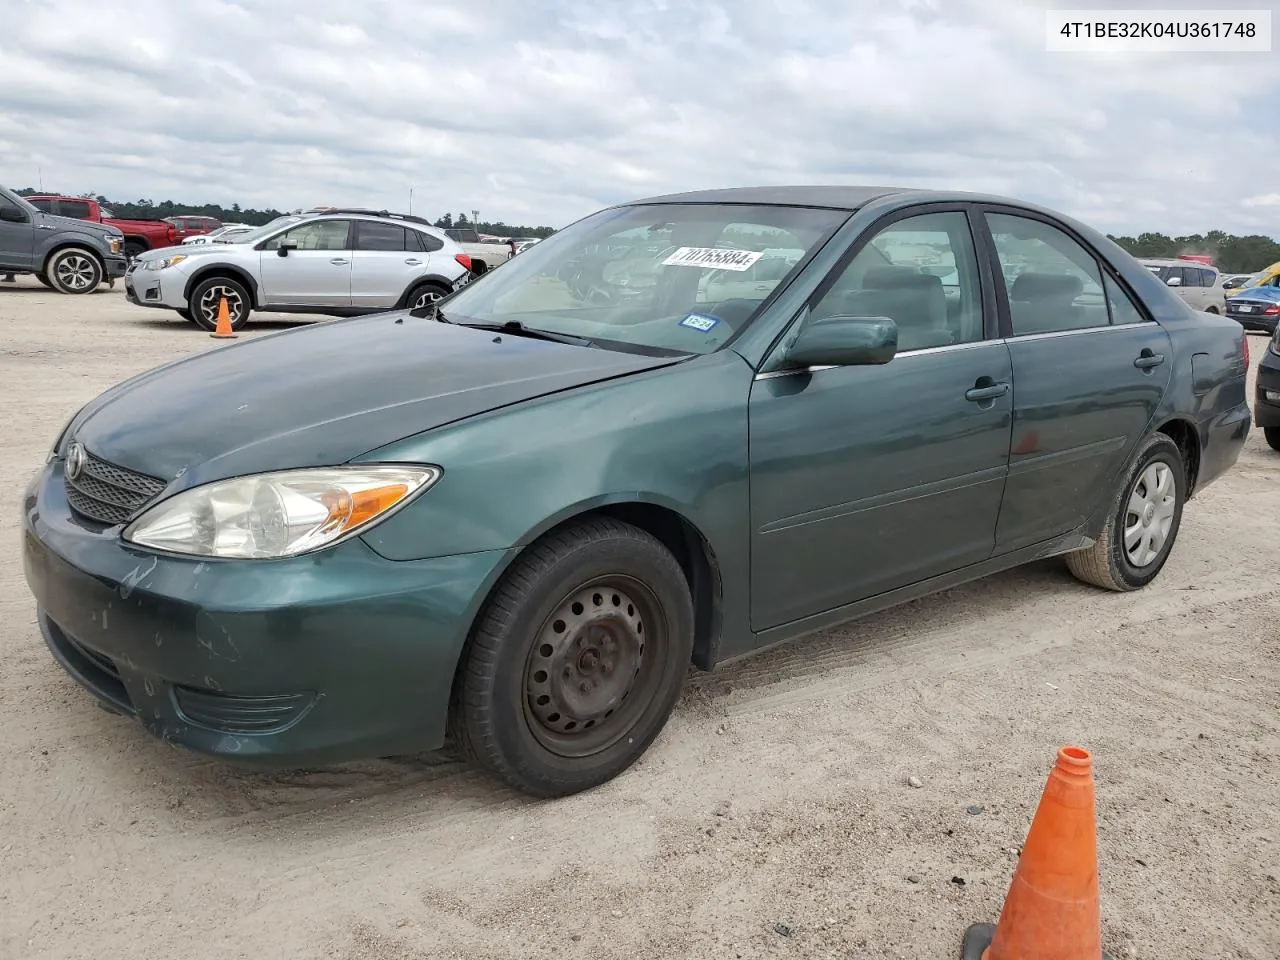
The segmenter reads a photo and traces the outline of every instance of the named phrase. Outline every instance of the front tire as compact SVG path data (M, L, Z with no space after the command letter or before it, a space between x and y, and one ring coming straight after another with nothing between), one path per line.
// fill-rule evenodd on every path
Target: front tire
M103 280L104 273L102 265L91 252L83 248L70 247L56 251L46 263L44 272L50 282L50 288L61 294L78 295L93 293Z
M1264 430L1264 436L1268 444L1273 450L1280 451L1280 427L1266 427Z
M677 561L654 537L631 525L603 518L582 521L548 535L531 546L504 576L478 618L455 687L450 730L467 758L516 789L540 797L565 796L603 784L631 766L656 738L670 716L691 660L694 622L689 586Z
M202 329L212 332L216 330L220 300L225 297L228 304L228 312L231 328L237 332L247 323L251 310L251 298L247 289L238 281L228 277L212 277L196 284L188 297L188 309L194 322Z
M42 271L35 273L36 278L41 284L50 289L55 289L47 274Z
M1157 433L1148 438L1139 449L1132 467L1112 504L1106 526L1093 547L1067 554L1066 561L1071 574L1085 583L1119 592L1138 590L1154 580L1166 562L1177 536L1186 494L1186 470L1180 449L1168 435Z

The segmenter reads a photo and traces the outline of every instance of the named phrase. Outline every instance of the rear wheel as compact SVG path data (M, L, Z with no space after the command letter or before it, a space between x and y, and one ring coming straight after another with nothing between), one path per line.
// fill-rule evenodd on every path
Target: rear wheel
M1093 547L1067 554L1066 561L1071 573L1084 582L1106 589L1123 592L1139 589L1153 580L1163 567L1177 537L1186 491L1186 474L1182 454L1176 443L1165 434L1157 433L1147 439L1140 448L1131 469L1112 504L1106 526Z
M455 687L451 732L469 759L519 790L541 797L568 795L604 783L632 765L646 750L668 720L689 665L692 651L693 607L687 582L675 558L652 536L630 525L603 518L583 521L551 534L531 546L506 574L477 620Z
M1264 435L1267 442L1273 450L1280 451L1280 427L1266 427L1264 430Z
M203 329L211 332L216 330L220 304L224 298L227 302L229 322L233 330L240 330L249 319L251 308L251 297L241 282L228 277L214 277L199 282L192 290L188 299L188 309L194 322Z
M1205 312L1216 315L1219 315L1220 311L1216 306L1210 306L1206 308Z
M412 289L406 299L406 306L410 309L421 309L439 301L445 297L449 292L443 285L428 281L420 284Z
M92 293L102 281L104 273L102 265L92 253L82 248L69 247L57 251L48 259L44 271L50 282L50 287L58 293L75 295Z

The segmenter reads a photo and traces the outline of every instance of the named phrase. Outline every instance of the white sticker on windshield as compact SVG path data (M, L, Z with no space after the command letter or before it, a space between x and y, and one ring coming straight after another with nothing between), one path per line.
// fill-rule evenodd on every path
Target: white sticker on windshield
M661 265L685 266L701 268L737 271L746 271L762 256L763 252L717 248L680 247L663 261Z

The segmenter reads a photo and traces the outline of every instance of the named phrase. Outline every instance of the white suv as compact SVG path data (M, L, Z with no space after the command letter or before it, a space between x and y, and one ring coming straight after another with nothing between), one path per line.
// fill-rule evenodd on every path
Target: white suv
M125 276L126 297L137 305L171 309L208 331L216 328L220 301L226 299L232 329L240 329L254 310L346 316L422 306L448 295L471 279L471 258L453 241L423 218L383 213L339 211L302 217L291 223L274 222L226 243L209 243L148 251L134 260Z
M1165 259L1143 258L1139 262L1173 289L1176 294L1195 310L1224 315L1226 310L1225 294L1220 282L1219 272L1213 267L1197 262L1179 259Z

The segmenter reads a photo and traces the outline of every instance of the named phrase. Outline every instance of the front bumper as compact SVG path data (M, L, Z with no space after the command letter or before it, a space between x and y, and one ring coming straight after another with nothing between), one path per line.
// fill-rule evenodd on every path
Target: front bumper
M176 310L186 308L187 304L184 296L186 276L174 267L159 271L141 270L135 260L124 274L125 295L127 300L136 305Z
M1269 343L1260 361L1257 372L1254 411L1254 424L1261 428L1273 428L1280 427L1280 358L1273 352ZM1268 400L1268 394L1277 398Z
M105 275L106 279L113 280L118 279L126 274L128 266L127 258L122 255L105 254L103 258L105 270Z
M424 751L442 746L454 671L472 620L503 564L506 550L407 562L387 561L358 538L313 556L276 561L242 562L163 557L128 548L119 538L119 527L95 530L72 514L66 501L60 460L52 462L32 484L24 500L23 558L27 582L36 598L40 628L51 653L66 670L110 709L137 718L151 734L201 753L243 761L282 765L326 763Z

